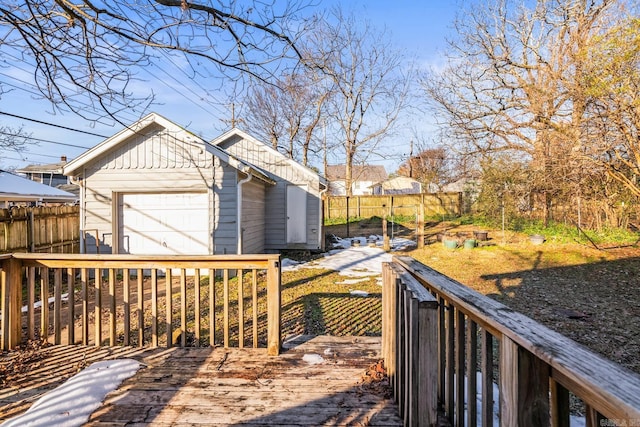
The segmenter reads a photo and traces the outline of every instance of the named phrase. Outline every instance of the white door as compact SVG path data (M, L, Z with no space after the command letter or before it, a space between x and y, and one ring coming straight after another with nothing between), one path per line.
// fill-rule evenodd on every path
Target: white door
M287 243L306 243L307 203L307 186L287 185Z
M208 199L207 193L139 193L137 194L121 194L119 202L119 228L120 252L134 254L175 255L179 254L190 255L209 254Z

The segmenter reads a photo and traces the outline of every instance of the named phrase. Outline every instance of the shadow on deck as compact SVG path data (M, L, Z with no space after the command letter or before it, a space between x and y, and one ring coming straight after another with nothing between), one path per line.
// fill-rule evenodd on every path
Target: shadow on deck
M126 425L130 426L231 425L276 425L280 426L347 425L398 426L402 424L393 401L385 396L382 388L362 383L366 369L381 359L380 337L303 337L284 342L285 351L278 357L268 357L264 349L182 348L160 349L105 348L70 346L56 346L41 350L48 353L40 362L40 368L25 373L23 381L17 381L14 388L0 392L0 419L5 419L23 412L44 392L57 386L84 366L98 360L118 358L135 358L146 366L108 396L101 408L93 413L88 425L101 426ZM323 363L313 364L303 359L305 355L320 355Z

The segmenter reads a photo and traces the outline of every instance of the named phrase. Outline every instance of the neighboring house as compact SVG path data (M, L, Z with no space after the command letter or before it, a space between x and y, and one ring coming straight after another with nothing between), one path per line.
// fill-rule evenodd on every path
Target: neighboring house
M270 205L277 203L286 205L286 200L273 200L269 198L284 181L264 167L260 168L214 144L208 142L159 115L152 113L79 156L64 167L64 174L80 185L81 231L86 239L81 251L86 253L95 252L98 244L100 253L167 254L223 254L262 253L268 250L288 249L284 236L277 244L266 240L271 237L268 224L284 223L280 232L285 233L288 225L286 216L271 218L266 215L275 211ZM320 230L316 230L316 239L296 243L297 248L320 249ZM236 130L226 134L229 138L250 139ZM228 139L218 138L215 143L222 144ZM314 217L313 228L319 226Z
M73 194L78 198L79 196L79 189L77 185L71 183L68 177L63 174L63 169L67 162L67 156L61 156L61 161L56 163L41 165L30 165L16 171L16 173L25 174L28 179L48 186L54 187Z
M422 184L418 181L410 177L398 176L376 184L372 185L372 193L376 195L403 194L420 194L422 191Z
M63 168L67 162L66 156L62 156L60 162L42 165L30 165L16 171L16 173L25 174L30 180L53 187L57 187L60 185L65 185L69 184L69 178L63 174Z
M368 195L373 194L372 185L386 180L388 176L384 166L378 165L354 165L352 168L352 184L351 182L352 195ZM332 195L346 195L346 167L343 163L342 165L328 165L326 173L329 183L329 193Z
M267 188L265 212L265 248L268 253L284 249L309 249L313 250L324 249L322 194L327 190L327 181L317 173L240 130L235 128L213 140L212 144L223 149L232 155L267 172L275 182L274 186Z
M19 176L6 171L0 170L0 207L7 208L13 205L53 203L74 203L77 199L75 195Z

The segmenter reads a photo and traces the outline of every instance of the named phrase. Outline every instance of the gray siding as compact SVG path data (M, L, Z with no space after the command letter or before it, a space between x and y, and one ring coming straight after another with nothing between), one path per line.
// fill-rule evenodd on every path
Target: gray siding
M246 140L238 136L234 135L219 145L233 155L267 171L276 181L276 186L267 188L265 212L265 251L271 252L283 249L318 249L320 245L320 233L319 226L321 215L319 200L320 183L318 175L301 167L294 167L285 156L275 152L263 143ZM288 184L303 185L308 184L307 205L307 244L287 244L286 239L287 204L286 193Z
M258 254L264 252L265 244L265 187L262 183L252 180L242 185L243 206L242 219L243 247L243 253L250 254Z
M112 253L116 218L112 218L115 206L113 202L114 193L123 192L135 193L140 192L160 192L173 191L177 192L208 191L210 196L210 205L213 210L213 195L211 189L213 185L212 156L200 146L183 143L158 126L148 132L133 137L121 144L115 149L100 156L96 161L85 168L83 187L84 197L84 220L82 226L87 238L86 253L96 253L95 238L96 232L101 243L100 253ZM210 221L209 230L213 230L213 225Z
M236 217L237 205L237 170L216 158L214 170L215 176L214 195L213 228L214 254L233 254L237 253L237 221Z

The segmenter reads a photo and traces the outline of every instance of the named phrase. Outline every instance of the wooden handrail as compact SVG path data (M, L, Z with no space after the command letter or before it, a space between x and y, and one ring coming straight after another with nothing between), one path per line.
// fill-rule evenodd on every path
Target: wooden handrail
M109 314L105 325L110 346L119 343L127 345L132 337L142 346L147 335L152 346L158 346L161 328L166 331L166 345L186 345L187 320L193 318L195 330L192 335L199 346L201 327L209 331L209 345L219 345L215 338L216 328L224 324L224 345L229 345L230 328L235 328L234 337L240 347L244 346L245 323L252 324L252 346L258 346L258 323L266 324L266 339L260 339L270 355L279 355L281 344L281 300L280 255L253 255L171 256L106 254L102 255L38 254L21 253L0 255L0 287L2 291L1 348L6 350L14 348L22 341L22 322L26 321L28 338L34 338L37 332L49 340L51 323L53 327L52 341L57 345L62 341L61 326L63 309L67 319L80 315L82 343L87 345L91 340L89 333L91 323L95 345L103 345L103 316ZM201 272L209 279L207 302L200 298ZM224 311L220 310L214 294L221 285L225 290ZM67 323L68 343L76 342L75 325ZM34 307L36 293L46 302L51 296L53 303L44 303L38 311ZM257 299L250 302L252 320L246 319L245 298ZM236 300L229 301L229 291L234 275ZM61 296L67 292L74 304L63 303ZM194 295L193 308L187 306L187 293ZM205 308L209 314L209 322L200 322ZM166 310L159 312L159 300L164 300ZM266 294L266 304L258 304L256 300ZM215 318L218 314L225 322L216 323ZM179 305L172 304L172 299L179 299ZM131 322L132 315L138 318L137 322ZM41 320L37 328L36 316ZM145 311L150 319L145 320ZM79 300L79 310L75 307Z
M555 426L568 425L568 390L582 399L587 407L587 425L597 425L605 417L609 419L640 422L640 375L633 372L591 351L570 339L426 266L411 257L397 256L392 259L406 270L440 300L440 334L447 334L440 342L446 347L438 349L452 370L440 373L442 387L440 398L449 417L453 421L455 411L459 420L464 397L459 388L453 396L453 385L447 377L457 373L456 383L459 387L464 367L465 347L468 354L476 354L476 349L468 349L469 344L464 341L466 327L472 324L482 330L483 341L489 335L499 339L500 399L501 425L518 426L533 425L542 416L551 417L551 424ZM491 357L491 348L481 350L486 358ZM489 370L490 364L484 370Z

